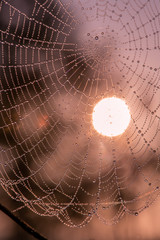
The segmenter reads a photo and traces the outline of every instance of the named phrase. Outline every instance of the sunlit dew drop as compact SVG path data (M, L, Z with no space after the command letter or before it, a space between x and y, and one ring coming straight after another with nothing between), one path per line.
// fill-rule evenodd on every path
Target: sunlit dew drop
M94 108L92 116L93 124L94 127L97 132L105 136L113 137L121 134L124 133L128 126L131 118L129 109L126 103L122 99L114 97L110 97L112 98L105 98L98 102Z

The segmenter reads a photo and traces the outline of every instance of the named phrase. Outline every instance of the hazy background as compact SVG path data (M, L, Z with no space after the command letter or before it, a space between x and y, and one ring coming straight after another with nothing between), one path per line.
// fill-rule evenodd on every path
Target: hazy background
M160 2L155 0L151 1L111 1L99 0L51 1L3 0L0 4L0 121L0 160L1 202L17 215L50 239L96 239L160 239L159 220L159 142L160 132L159 121L160 117L159 84L159 44ZM113 96L124 99L128 105L131 112L132 120L125 133L115 138L109 138L101 136L93 129L92 120L92 112L96 103L103 98ZM1 212L0 239L32 239ZM77 228L68 228L65 224Z

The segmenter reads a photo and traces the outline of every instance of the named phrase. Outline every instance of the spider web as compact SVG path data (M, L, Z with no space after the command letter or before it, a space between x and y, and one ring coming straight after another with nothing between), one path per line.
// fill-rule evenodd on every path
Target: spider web
M19 203L19 210L25 207L42 216L55 216L62 222L70 226L84 226L95 216L105 223L110 224L118 222L126 213L137 215L152 204L159 195L159 161L160 117L159 86L160 69L159 64L160 34L159 30L160 20L160 0L111 1L99 0L88 1L84 0L48 0L20 1L2 0L0 4L0 147L0 180L2 188L7 192L10 197ZM131 111L131 122L124 134L111 138L102 136L94 130L92 122L92 114L95 104L102 99L113 96L124 99Z

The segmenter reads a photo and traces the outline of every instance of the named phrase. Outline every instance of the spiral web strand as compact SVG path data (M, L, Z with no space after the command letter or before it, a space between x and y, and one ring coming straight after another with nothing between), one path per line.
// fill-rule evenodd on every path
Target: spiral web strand
M99 0L88 1L84 0L58 0L10 1L2 0L0 4L0 147L0 180L2 188L7 192L10 197L19 203L19 210L25 207L42 216L55 216L62 222L70 226L82 226L86 224L95 216L105 223L110 224L118 222L125 213L137 215L152 204L159 195L159 174L160 103L159 99L160 89L159 79L160 75L159 59L160 39L159 27L160 23L160 0L111 1ZM124 99L131 111L131 122L125 133L119 136L111 138L102 136L94 130L92 122L92 112L96 103L104 98L114 96Z

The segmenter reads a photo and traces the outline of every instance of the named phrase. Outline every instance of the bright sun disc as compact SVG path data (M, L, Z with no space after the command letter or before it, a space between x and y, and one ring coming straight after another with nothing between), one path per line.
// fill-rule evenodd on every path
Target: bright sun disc
M128 126L131 118L129 109L126 103L121 99L114 97L110 97L112 98L107 98L103 99L99 102L98 102L94 108L92 117L93 121L93 125L96 131L105 136L113 137L121 134L124 133Z

